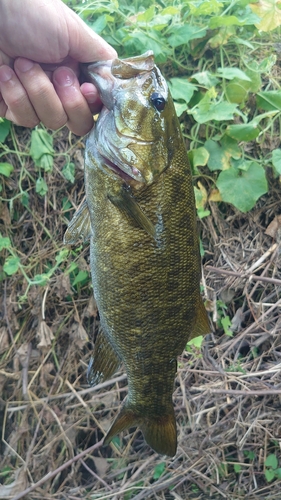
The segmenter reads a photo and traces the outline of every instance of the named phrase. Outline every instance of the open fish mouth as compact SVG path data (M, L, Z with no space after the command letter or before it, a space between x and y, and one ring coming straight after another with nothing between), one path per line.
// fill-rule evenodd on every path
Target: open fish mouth
M109 168L112 171L120 178L124 180L126 182L133 180L132 179L136 181L141 183L145 183L145 180L142 175L140 171L135 167L131 167L131 169L130 173L129 173L118 166L118 165L102 155L101 156L103 164Z

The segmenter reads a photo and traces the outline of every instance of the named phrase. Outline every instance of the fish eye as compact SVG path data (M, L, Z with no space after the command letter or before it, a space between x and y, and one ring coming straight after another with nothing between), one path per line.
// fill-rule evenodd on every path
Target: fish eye
M153 92L150 97L150 99L153 105L159 112L164 110L166 102L165 98L159 93L155 92Z

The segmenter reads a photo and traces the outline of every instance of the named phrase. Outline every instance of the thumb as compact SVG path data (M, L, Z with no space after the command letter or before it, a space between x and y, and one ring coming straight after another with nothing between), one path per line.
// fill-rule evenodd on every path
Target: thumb
M113 59L117 58L117 53L114 48L109 45L105 40L98 35L85 23L79 18L80 17L64 4L65 9L69 11L65 17L68 26L69 40L69 56L80 62L88 62Z

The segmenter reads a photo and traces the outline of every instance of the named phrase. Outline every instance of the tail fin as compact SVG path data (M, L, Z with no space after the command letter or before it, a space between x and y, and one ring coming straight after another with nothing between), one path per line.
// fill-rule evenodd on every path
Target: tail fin
M172 404L170 412L159 416L152 415L150 416L142 416L139 411L134 411L134 408L125 403L125 404L115 419L104 440L105 445L109 443L115 435L128 428L136 426L140 427L147 443L157 453L165 455L174 456L177 448L177 439L176 422Z

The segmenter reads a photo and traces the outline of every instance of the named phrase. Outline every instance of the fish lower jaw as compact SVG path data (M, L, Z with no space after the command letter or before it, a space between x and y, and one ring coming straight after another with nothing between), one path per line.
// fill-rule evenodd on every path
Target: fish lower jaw
M141 185L145 184L145 180L144 180L142 175L139 170L135 167L131 167L131 173L126 172L123 170L117 165L110 160L102 156L102 161L103 167L106 167L112 172L119 178L130 184L133 182Z

